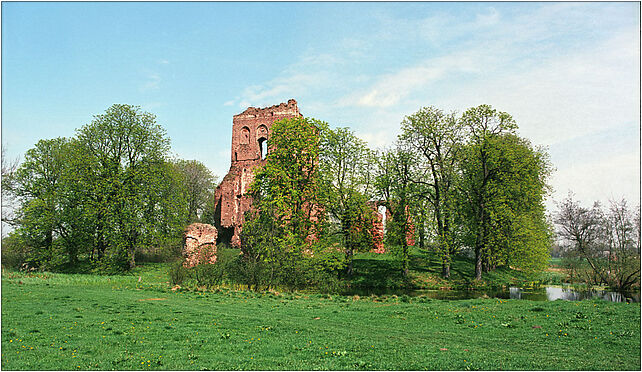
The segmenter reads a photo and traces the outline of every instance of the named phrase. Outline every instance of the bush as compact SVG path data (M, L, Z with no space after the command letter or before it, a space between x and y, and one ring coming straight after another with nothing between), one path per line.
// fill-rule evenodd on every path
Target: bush
M170 283L172 285L183 285L183 284L189 276L189 269L183 266L183 260L177 260L171 264L169 269Z
M2 265L4 268L15 269L20 269L29 264L32 263L33 253L17 233L10 233L8 236L2 239L2 246L1 255Z
M217 260L215 264L203 264L190 268L183 267L184 260L178 260L172 263L169 270L170 282L173 285L192 285L201 287L204 286L209 288L217 286L226 282L231 283L238 281L240 267L239 250L235 249L226 249L220 246L217 255Z
M23 270L41 270L56 271L63 267L67 264L67 257L61 239L54 239L49 249L37 248L38 242L31 239L20 231L14 231L2 240L2 266L8 268Z
M135 261L138 263L159 263L170 262L180 257L181 253L176 247L181 247L181 241L177 241L172 243L168 243L158 246L140 248L136 250L135 257Z

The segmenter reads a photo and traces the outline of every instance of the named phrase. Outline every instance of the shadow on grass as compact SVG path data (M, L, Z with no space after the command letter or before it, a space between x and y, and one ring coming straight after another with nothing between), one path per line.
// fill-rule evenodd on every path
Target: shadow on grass
M496 287L519 285L535 279L524 272L506 267L499 267L489 272L483 274L483 279L479 282L474 280L474 263L473 259L464 255L453 255L450 270L450 276L447 280L442 278L442 266L441 259L437 253L429 249L420 249L416 247L411 250L409 266L410 272L409 278L404 278L401 271L402 264L400 259L391 253L380 254L370 253L364 253L356 255L354 261L354 275L351 282L352 288L378 288L401 289L451 287L449 288Z
M351 286L357 288L405 288L410 284L408 280L403 277L401 262L397 260L387 259L365 258L355 258L354 263L354 275L351 282Z

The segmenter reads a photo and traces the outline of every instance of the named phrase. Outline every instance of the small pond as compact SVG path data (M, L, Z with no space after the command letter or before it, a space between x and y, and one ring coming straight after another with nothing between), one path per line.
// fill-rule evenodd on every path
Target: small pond
M452 300L472 299L488 297L492 298L511 299L518 299L538 301L553 301L558 299L575 301L596 298L600 298L608 301L617 302L640 302L640 292L629 292L625 293L602 290L578 290L568 287L558 287L550 286L537 289L525 289L514 287L506 289L472 290L416 290L360 289L350 291L347 295L358 295L362 296L377 295L395 295L422 296L435 299Z

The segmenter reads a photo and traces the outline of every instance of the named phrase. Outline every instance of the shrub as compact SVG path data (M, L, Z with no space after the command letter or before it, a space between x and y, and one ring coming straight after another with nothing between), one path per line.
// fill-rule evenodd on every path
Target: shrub
M180 250L181 244L180 240L172 242L166 242L160 245L155 246L143 247L136 250L135 257L135 261L138 263L148 262L149 263L159 263L170 262L179 258L181 254Z
M1 258L3 267L13 269L20 269L26 265L33 261L33 253L21 237L21 236L15 233L11 233L6 237L2 239L2 243Z
M190 285L210 287L214 287L222 284L225 282L238 282L240 278L239 272L242 268L239 261L239 250L220 247L217 253L217 260L215 264L201 264L191 268L183 267L185 261L182 259L174 261L170 266L169 273L171 285Z
M183 260L177 260L170 265L169 269L170 283L173 285L182 285L189 276L189 270L183 266Z

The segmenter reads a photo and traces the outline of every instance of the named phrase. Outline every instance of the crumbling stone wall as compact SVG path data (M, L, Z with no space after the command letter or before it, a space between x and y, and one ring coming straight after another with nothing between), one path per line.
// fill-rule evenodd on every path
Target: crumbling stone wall
M194 223L185 228L183 239L183 255L185 259L184 267L193 267L199 264L214 264L217 258L216 256L217 250L216 246L217 236L217 229L212 225L200 223Z
M375 217L372 228L373 242L373 247L371 251L375 253L385 253L386 251L384 244L385 230L383 215L378 210L379 206L385 206L385 202L373 202L369 205L375 210ZM407 206L405 208L408 226L408 230L406 233L406 242L408 246L413 246L416 244L414 234L415 236L415 228ZM386 221L391 221L392 217L390 210L386 207L385 213Z
M231 163L229 171L215 191L215 225L219 232L219 242L224 242L236 247L240 246L239 236L244 220L244 215L251 207L251 197L247 194L250 186L254 179L254 170L265 164L265 158L272 125L275 121L302 116L298 108L296 100L291 99L287 102L265 108L258 108L250 107L238 115L233 116L231 156Z
M376 211L375 215L375 219L373 219L372 236L373 234L373 247L372 251L376 253L385 253L384 240L384 229L383 218L382 214L375 210Z

